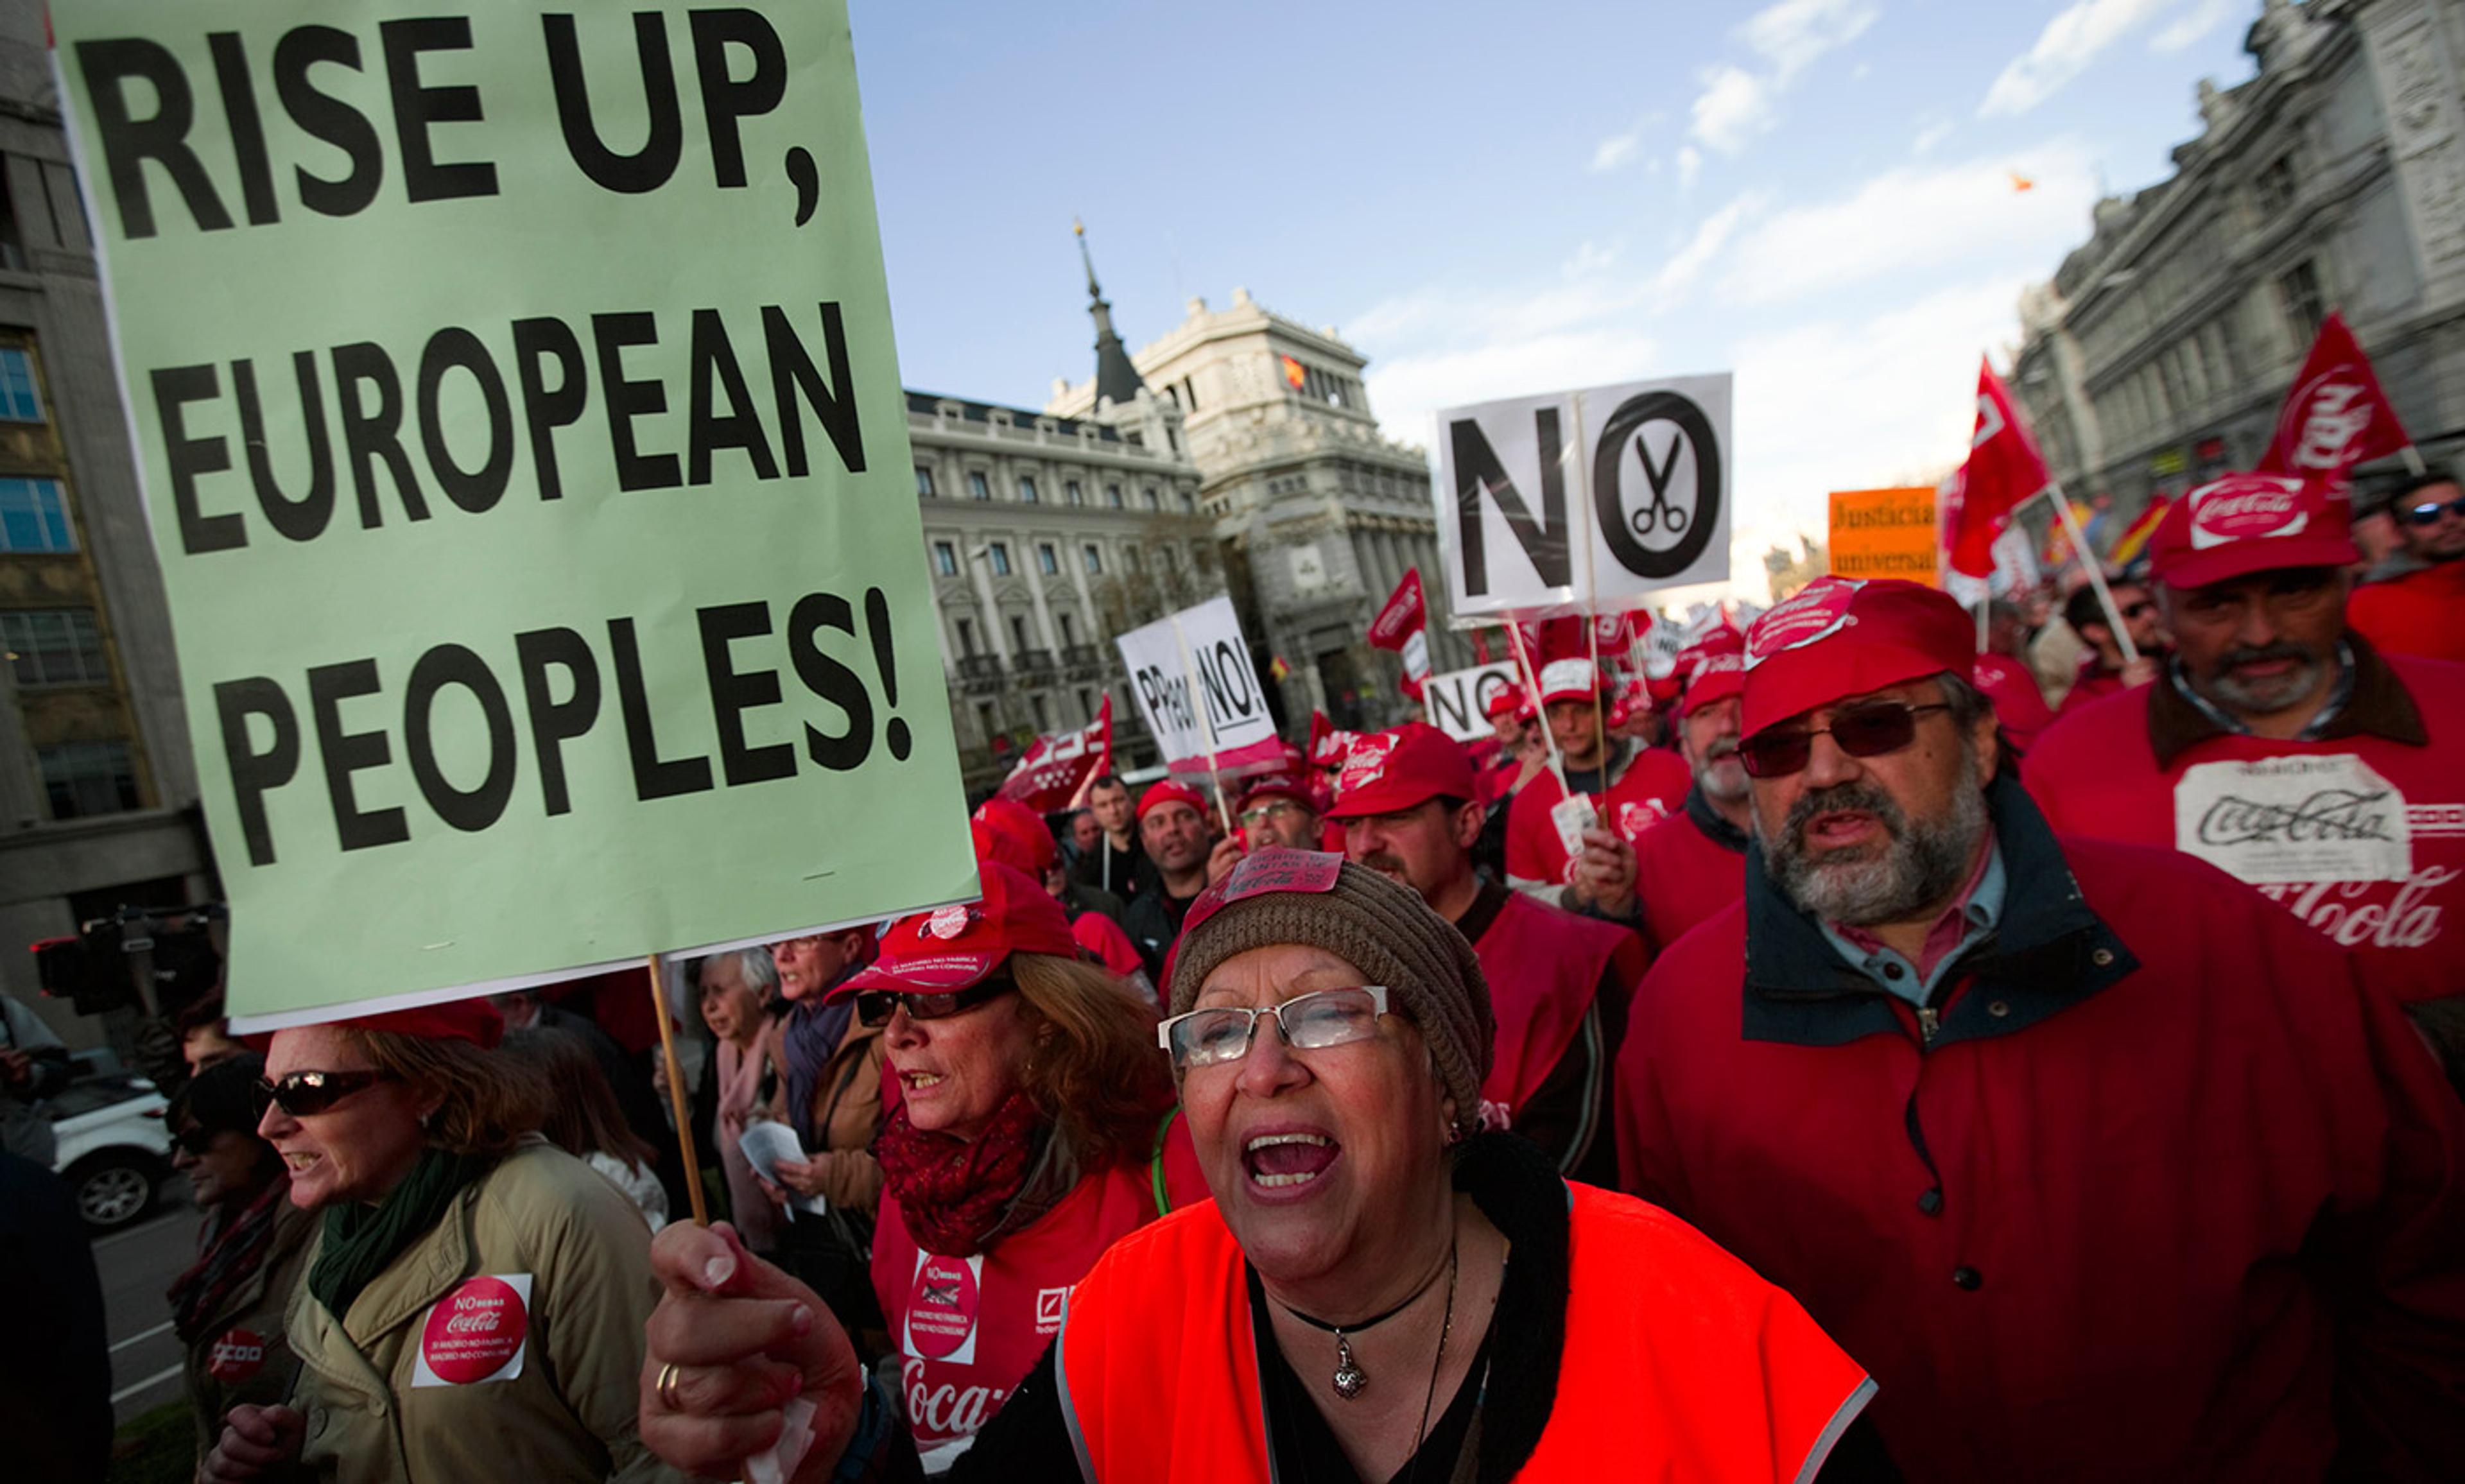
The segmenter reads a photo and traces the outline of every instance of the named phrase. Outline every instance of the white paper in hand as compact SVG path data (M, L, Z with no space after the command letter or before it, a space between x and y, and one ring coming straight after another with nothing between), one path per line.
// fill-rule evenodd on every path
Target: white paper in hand
M809 1196L793 1192L779 1176L777 1166L780 1160L802 1162L807 1158L793 1128L784 1122L766 1120L748 1124L740 1139L740 1146L751 1168L762 1178L789 1192L786 1214L792 1221L797 1210L819 1214L828 1208L826 1201L818 1195Z
M811 1402L799 1395L784 1406L784 1427L779 1440L764 1453L744 1460L746 1484L783 1484L793 1476L811 1447L813 1437L811 1421L817 1410Z
M1551 808L1550 815L1569 858L1580 859L1584 847L1584 831L1597 826L1598 817L1588 795L1576 793L1564 798Z

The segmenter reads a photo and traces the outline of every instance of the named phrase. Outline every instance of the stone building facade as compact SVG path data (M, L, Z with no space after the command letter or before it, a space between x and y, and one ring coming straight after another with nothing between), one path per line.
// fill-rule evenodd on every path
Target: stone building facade
M1113 694L1117 750L1124 767L1151 761L1152 752L1121 672L1114 636L1222 590L1224 580L1210 523L1199 512L1200 475L1181 447L1178 409L1144 394L1107 423L1077 419L910 390L906 399L918 493L960 755L969 789L988 787L1006 774L1033 735L1077 727L1093 720L1106 692Z
M42 997L28 942L74 934L81 920L108 917L122 905L170 907L215 895L160 574L152 551L108 344L97 259L76 184L49 66L41 6L0 5L0 989L40 1011L74 1047L100 1042L100 1027Z
M2135 195L2099 202L2092 237L2021 301L2024 341L2011 380L2055 476L2075 499L2108 493L2121 514L2227 469L2249 468L2269 444L2277 410L2325 313L2342 309L2407 427L2430 458L2454 457L2465 441L2465 15L2457 0L2267 0L2245 38L2258 74L2233 89L2198 85L2203 132L2175 149L2176 175Z
M1316 707L1347 728L1385 725L1414 712L1398 689L1399 660L1365 642L1369 623L1406 571L1418 565L1431 607L1432 665L1440 672L1473 662L1470 643L1446 629L1445 591L1425 454L1382 433L1362 383L1366 359L1329 329L1313 329L1268 310L1239 289L1221 311L1193 299L1181 324L1131 356L1142 385L1125 405L1099 388L1099 379L1057 384L1047 410L1060 416L1142 419L1159 402L1171 411L1201 479L1199 503L1222 549L1234 601L1263 668L1279 656L1291 671L1277 688L1288 733Z

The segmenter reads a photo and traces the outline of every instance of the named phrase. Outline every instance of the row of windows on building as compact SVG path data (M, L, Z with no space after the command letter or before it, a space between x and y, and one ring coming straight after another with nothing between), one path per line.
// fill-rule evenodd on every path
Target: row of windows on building
M1016 569L1009 542L991 541L966 554L971 558L981 557L994 577L1014 576ZM936 576L956 577L963 571L959 543L937 539L930 543L932 565ZM1062 570L1058 545L1050 542L1037 542L1033 547L1036 572L1043 576L1058 576ZM1089 543L1080 547L1081 567L1088 576L1102 576L1105 571L1102 548ZM1123 545L1121 554L1124 569L1131 574L1144 571L1144 563L1138 545ZM1155 547L1165 573L1176 575L1181 567L1176 548L1167 544Z
M1056 730L1050 698L1041 692L1030 694L1026 698L1033 730L1039 734L1049 734ZM993 700L977 702L975 709L979 732L985 739L1008 735L1008 729L1001 724L998 705ZM1075 692L1080 716L1061 723L1067 726L1083 726L1093 722L1100 701L1100 692L1082 686Z
M1031 634L1029 614L1012 614L1008 617L1012 654L1040 651L1045 647ZM976 620L962 615L953 621L961 658L977 658L982 653ZM1056 609L1054 614L1059 645L1064 652L1078 649L1080 641L1075 615L1066 609Z
M990 476L984 471L969 471L965 476L969 498L982 501L994 498ZM1041 493L1035 476L1023 474L1016 478L1015 496L1018 502L1031 504L1041 503ZM935 498L940 495L934 470L920 464L915 468L917 492L920 498ZM1083 483L1076 478L1064 481L1063 504L1082 508L1088 503ZM1115 481L1104 484L1103 508L1121 510L1129 508L1122 486ZM1160 512L1165 508L1163 498L1156 486L1143 486L1140 492L1140 507L1150 512ZM1195 495L1186 489L1178 493L1178 505L1185 514L1195 510Z
M2123 441L2170 431L2174 422L2205 406L2211 396L2242 389L2248 386L2247 366L2231 311L2210 320L2150 360L2097 400L2099 420ZM2290 334L2298 344L2306 347L2317 332L2326 308L2315 263L2304 259L2277 277L2275 285Z

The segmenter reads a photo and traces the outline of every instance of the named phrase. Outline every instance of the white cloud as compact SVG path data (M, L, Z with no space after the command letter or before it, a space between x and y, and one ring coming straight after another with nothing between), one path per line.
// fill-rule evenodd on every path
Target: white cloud
M1588 239L1579 244L1575 252L1561 268L1562 277L1570 280L1586 277L1601 272L1613 264L1619 255L1620 248L1615 245L1604 246Z
M1982 118L2029 112L2085 70L2107 47L2176 4L2179 0L2079 0L2050 20L2029 52L2009 63L1995 79L1978 112Z
M2149 44L2152 52L2169 54L2184 50L2202 39L2241 7L2241 0L2203 0L2193 11L2179 17L2152 37Z
M1590 173L1604 173L1614 170L1633 160L1640 150L1643 129L1640 124L1627 132L1603 139L1596 146L1588 167Z
M1434 413L1447 408L1555 388L1599 385L1640 378L1654 370L1658 348L1649 336L1621 326L1565 328L1527 337L1497 339L1375 359L1367 380L1372 405L1388 435L1425 446L1432 435Z
M1675 162L1681 188L1691 189L1699 176L1702 161L1701 153L1690 144L1681 146L1676 153Z
M1764 64L1764 71L1751 71L1733 62L1706 69L1691 112L1689 138L1721 153L1734 155L1755 137L1777 124L1779 98L1805 70L1828 53L1851 42L1872 26L1880 11L1873 0L1779 0L1742 24L1733 34Z
M1949 121L1943 121L1922 129L1913 142L1912 152L1919 155L1925 155L1952 135L1956 126Z
M1783 0L1751 17L1737 33L1745 44L1774 66L1777 83L1784 86L1828 52L1847 44L1865 32L1878 16L1879 8L1869 0Z
M1721 255L1726 267L1718 286L1723 298L1742 304L1766 304L1831 290L1895 272L1998 260L2034 263L2039 274L2078 239L2097 192L2094 167L2082 146L2065 142L2012 158L1896 168L1869 180L1845 196L1789 208L1763 221ZM2032 190L2015 190L2013 171L2034 182Z
M1692 238L1662 268L1653 282L1656 296L1667 300L1692 286L1721 251L1744 218L1761 209L1762 197L1751 193L1735 199L1702 222Z
M1705 73L1703 89L1693 104L1690 137L1722 153L1736 154L1751 138L1770 128L1776 122L1775 96L1770 83L1734 64L1725 64Z

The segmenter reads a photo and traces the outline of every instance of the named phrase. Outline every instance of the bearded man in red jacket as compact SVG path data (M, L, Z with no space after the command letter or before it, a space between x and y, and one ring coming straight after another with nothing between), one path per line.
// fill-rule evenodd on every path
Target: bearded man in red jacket
M2175 853L2055 835L2003 766L1992 710L1972 686L1973 625L1949 597L1907 582L1825 579L1762 616L1748 632L1741 757L1755 782L1745 898L1666 951L1634 999L1617 1080L1621 1163L1631 1188L1683 1216L1791 1294L1879 1383L1872 1414L1896 1462L1916 1484L2450 1477L2465 1451L2465 1113L2393 1002L2360 981L2346 953L2214 867Z
M2191 491L2170 510L2151 541L2151 562L2178 652L2163 678L2064 718L2042 738L2024 767L2029 787L2056 830L2188 851L2251 884L2355 954L2365 974L2416 1012L2458 1071L2465 1041L2465 666L2382 653L2346 620L2347 501L2290 477L2235 474Z

